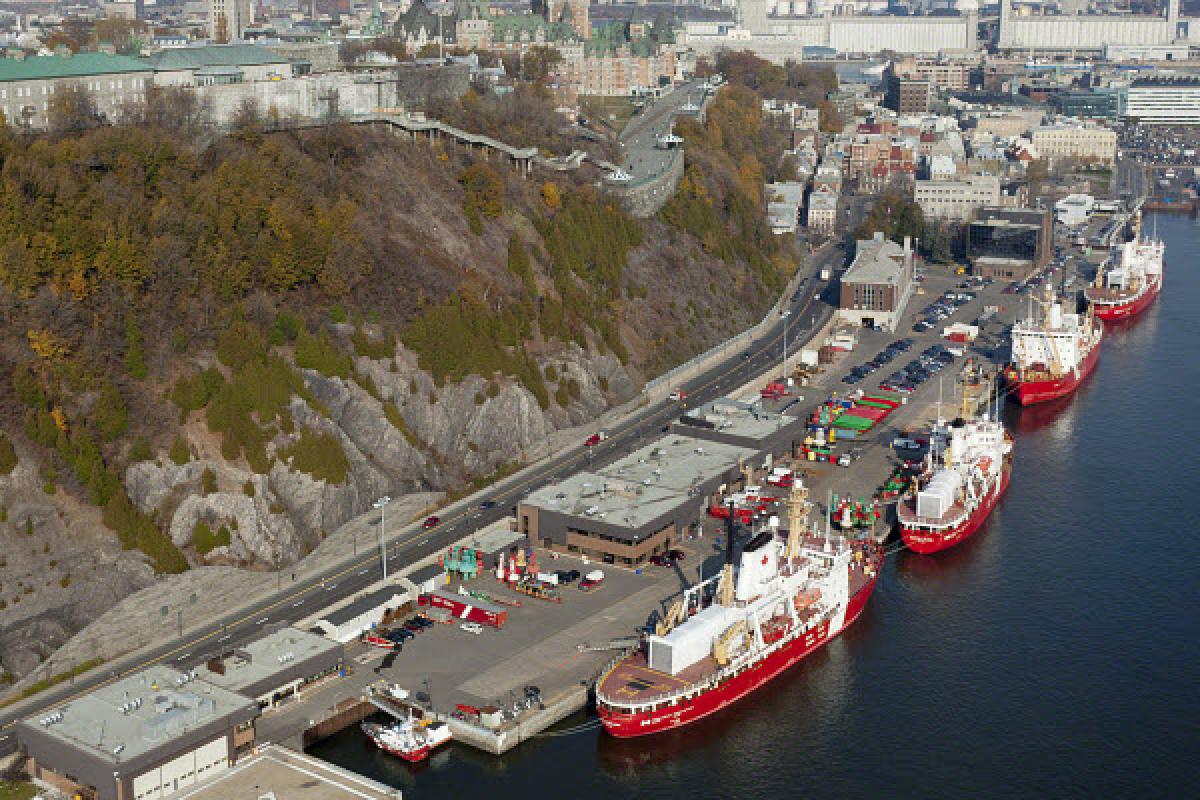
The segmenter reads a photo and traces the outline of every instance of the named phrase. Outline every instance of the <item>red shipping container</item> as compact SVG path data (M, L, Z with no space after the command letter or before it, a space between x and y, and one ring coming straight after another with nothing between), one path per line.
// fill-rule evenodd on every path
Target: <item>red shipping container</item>
M418 605L447 609L458 619L475 622L497 628L503 627L507 619L507 611L493 604L475 598L438 590L434 592L421 595L418 600Z

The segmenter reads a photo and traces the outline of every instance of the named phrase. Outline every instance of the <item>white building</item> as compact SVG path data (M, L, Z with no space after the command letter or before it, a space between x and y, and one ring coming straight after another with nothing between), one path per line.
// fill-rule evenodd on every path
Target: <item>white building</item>
M1078 125L1076 126L1044 126L1034 129L1031 138L1031 142L1035 149L1045 158L1052 160L1063 158L1074 158L1110 164L1115 162L1117 155L1117 131L1105 128Z
M839 202L839 196L836 192L822 191L815 191L810 194L807 212L807 225L813 231L825 233L832 231L836 227Z
M1182 77L1174 79L1164 77L1160 79L1138 79L1128 88L1123 118L1149 125L1200 125L1200 79Z
M1073 227L1087 222L1095 208L1095 199L1089 194L1071 194L1057 201L1055 205L1056 221L1060 224Z
M992 175L975 175L963 180L917 180L914 184L914 200L921 208L926 217L951 221L967 221L976 208L1000 205L1001 185L999 177Z
M1180 0L1168 0L1167 14L1143 14L1065 13L1051 14L1035 13L1032 7L1016 8L1014 0L1000 0L1000 23L998 45L999 50L1038 51L1085 51L1100 52L1110 45L1142 46L1171 44L1180 39L1195 41L1200 27L1193 29L1190 23L1196 20L1181 20L1179 14Z

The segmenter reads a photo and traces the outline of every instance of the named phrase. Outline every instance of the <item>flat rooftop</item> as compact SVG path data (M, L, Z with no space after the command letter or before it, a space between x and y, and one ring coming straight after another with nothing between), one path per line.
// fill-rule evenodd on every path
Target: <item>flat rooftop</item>
M752 449L672 433L596 471L578 473L558 483L540 488L527 496L523 504L567 515L595 519L617 527L638 528L672 511L694 494L700 485L737 467L740 460L753 458L757 452Z
M327 763L280 747L268 746L261 755L241 759L237 765L194 787L173 796L173 800L262 800L269 797L278 800L396 800L401 797L401 792Z
M794 422L794 418L777 413L762 410L753 405L728 398L720 398L690 410L686 417L692 420L698 420L712 425L712 431L759 441L763 441Z
M65 704L46 711L24 722L77 750L85 751L116 766L157 749L190 730L206 725L243 709L257 714L257 704L245 697L201 679L191 679L188 674L162 665L156 665L92 691Z
M393 599L405 595L407 590L401 586L395 585L389 585L355 598L352 602L338 608L323 613L319 618L337 626L352 620L366 613L391 603Z
M523 504L570 516L599 520L614 526L636 529L675 509L681 500L680 492L654 485L646 486L634 481L611 479L595 472L580 472L557 483L540 488L525 497Z
M288 627L269 634L233 651L232 655L224 659L225 674L216 673L204 667L197 668L198 676L206 682L236 692L257 684L286 669L293 663L301 663L320 654L343 650L341 645L322 636Z
M627 482L667 489L686 494L690 489L728 472L743 460L749 462L757 455L756 451L750 448L710 441L679 434L670 434L649 445L642 447L610 465L595 472L613 482Z

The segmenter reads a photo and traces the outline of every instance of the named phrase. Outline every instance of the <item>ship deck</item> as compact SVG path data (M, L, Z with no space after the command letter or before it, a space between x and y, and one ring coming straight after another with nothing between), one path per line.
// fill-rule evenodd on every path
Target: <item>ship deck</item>
M596 687L596 692L613 702L633 704L644 703L665 694L679 692L701 683L721 668L710 653L675 676L652 668L648 665L647 649L644 644L638 650L620 661L602 677ZM851 566L849 577L849 596L853 597L872 582L873 578L862 566L870 562L866 557L862 563ZM816 614L810 610L807 615L800 611L801 620L806 622Z
M1111 287L1098 287L1092 286L1085 289L1085 295L1089 301L1111 303L1122 302L1132 300L1139 296L1138 290L1134 289Z
M965 516L966 510L961 501L956 500L947 510L944 514L936 518L918 516L916 512L916 500L905 498L896 504L896 512L899 522L903 525L925 525L935 527L950 527Z

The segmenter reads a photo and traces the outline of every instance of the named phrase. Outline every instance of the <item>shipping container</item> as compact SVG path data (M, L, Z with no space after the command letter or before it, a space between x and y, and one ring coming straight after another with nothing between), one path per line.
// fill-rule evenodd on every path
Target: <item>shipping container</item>
M419 605L446 609L460 620L477 622L496 628L503 627L507 619L507 611L498 606L476 598L464 596L440 590L419 596Z

